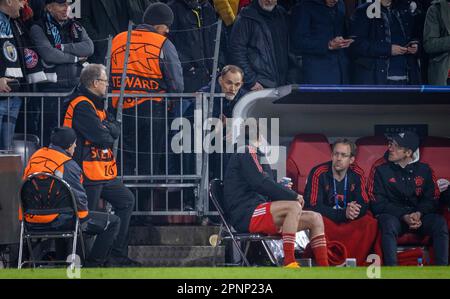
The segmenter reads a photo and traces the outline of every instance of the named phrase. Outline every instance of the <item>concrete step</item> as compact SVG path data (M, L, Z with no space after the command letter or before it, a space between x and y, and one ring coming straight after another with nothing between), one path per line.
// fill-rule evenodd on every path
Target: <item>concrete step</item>
M215 251L215 248L211 246L129 246L129 257L139 262L144 266L151 267L209 267L213 266L213 259ZM225 260L225 249L222 245L217 248L216 264L223 264Z
M133 227L130 227L130 236L129 245L152 245L175 246L210 246L209 240L210 236L218 233L220 227L214 226L137 226Z

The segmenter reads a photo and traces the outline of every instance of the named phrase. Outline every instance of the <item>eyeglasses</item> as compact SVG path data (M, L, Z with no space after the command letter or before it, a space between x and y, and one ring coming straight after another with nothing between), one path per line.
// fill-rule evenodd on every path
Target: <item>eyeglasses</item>
M110 81L108 79L104 79L98 78L95 80L101 81L107 83Z

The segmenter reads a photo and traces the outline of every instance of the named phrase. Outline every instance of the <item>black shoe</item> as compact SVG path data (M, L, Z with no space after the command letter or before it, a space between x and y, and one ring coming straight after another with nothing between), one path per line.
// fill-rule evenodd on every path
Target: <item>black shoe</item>
M142 265L141 263L133 260L127 257L125 257L119 256L121 257L115 256L111 256L105 264L106 267L141 267Z

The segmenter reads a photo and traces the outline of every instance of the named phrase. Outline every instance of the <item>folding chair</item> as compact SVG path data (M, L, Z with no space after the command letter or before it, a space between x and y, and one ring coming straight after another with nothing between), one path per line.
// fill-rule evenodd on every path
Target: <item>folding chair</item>
M76 258L77 240L80 240L82 260L85 258L85 251L83 237L75 197L68 183L56 176L48 173L33 173L24 181L20 189L20 201L21 225L19 249L18 264L18 269L21 269L24 264L31 263L35 268L37 264L48 263L66 263L75 264ZM61 260L47 261L35 259L32 244L32 239L73 239L70 260ZM59 214L58 218L49 223L31 223L27 221L25 215L29 214L35 217L43 217L55 214ZM26 239L30 260L22 261L23 257L23 246ZM64 220L60 218L63 214ZM59 218L62 222L58 223Z
M261 242L262 245L271 262L275 265L279 265L280 263L276 258L267 242L281 239L281 235L271 236L262 234L246 233L237 233L235 229L227 222L225 213L222 207L223 201L223 183L220 179L215 179L210 182L209 189L211 200L217 211L221 220L221 222L214 254L213 264L216 265L215 261L218 251L218 247L222 242L231 240L236 248L242 260L240 265L245 266L251 266L247 258L248 251L251 242ZM241 242L245 243L245 247L243 250L240 243Z

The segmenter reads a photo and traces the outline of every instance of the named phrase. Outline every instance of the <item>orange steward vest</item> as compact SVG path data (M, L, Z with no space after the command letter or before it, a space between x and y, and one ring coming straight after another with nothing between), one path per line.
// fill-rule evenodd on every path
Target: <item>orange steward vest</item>
M113 152L111 149L102 149L93 145L87 140L83 146L82 157L83 157L82 166L83 173L85 177L92 181L107 181L115 179L117 176L117 167ZM93 102L86 97L80 96L70 102L64 118L64 122L63 126L73 128L72 124L73 120L73 114L76 107L80 102L86 101L92 106L101 122L106 119L106 110L98 110Z
M167 38L157 33L151 32L144 30L133 30L131 33L131 40L126 79L125 94L165 93L166 89L160 65L160 58L161 50ZM114 37L112 44L111 69L112 93L120 94L122 75L124 71L124 66L127 38L127 32L123 32ZM147 101L152 100L160 102L162 98L124 98L123 109L128 109ZM112 100L113 107L117 109L119 97L113 97Z

